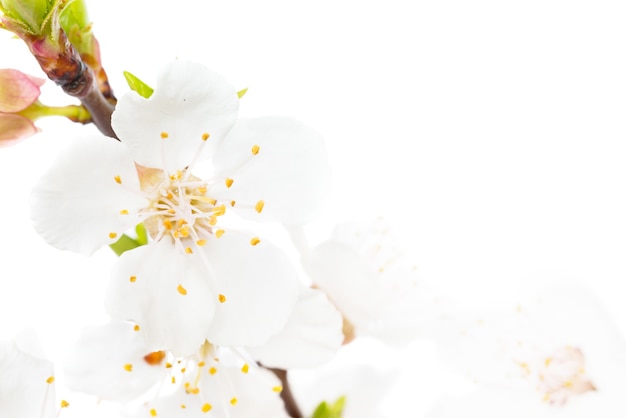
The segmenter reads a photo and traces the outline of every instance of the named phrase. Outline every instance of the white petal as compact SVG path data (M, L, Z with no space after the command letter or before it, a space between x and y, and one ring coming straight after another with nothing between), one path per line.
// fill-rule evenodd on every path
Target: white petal
M127 401L138 397L157 383L160 379L165 377L165 369L164 364L150 364L143 358L151 352L148 347L140 330L135 331L133 323L121 321L113 321L106 325L86 328L82 330L78 340L69 353L64 365L64 375L67 386L71 389L94 395L101 399Z
M146 205L145 199L133 191L140 191L134 163L130 158L124 145L111 138L98 136L79 139L64 151L34 188L31 197L32 216L36 230L50 245L63 250L69 250L89 255L101 247L116 241L123 232L138 223L137 210ZM121 183L116 182L117 177Z
M349 247L334 241L327 241L312 250L308 257L304 261L305 268L316 285L327 293L330 299L351 323L357 326L376 319L383 313L385 306L381 305L380 290L377 285L377 272L370 269L365 260Z
M210 192L218 199L233 200L239 203L234 208L242 215L254 220L277 220L287 224L303 223L311 219L320 209L330 184L330 170L326 157L323 139L320 134L307 126L293 119L276 117L267 117L256 119L239 119L218 150L214 158L215 175L219 178L230 178L234 180L231 187L227 189L222 182ZM264 200L264 207L260 215L254 210L256 202ZM255 145L259 147L258 155L253 155L251 151ZM247 206L248 210L240 210Z
M53 377L53 364L49 361L30 353L34 351L39 352L40 348L31 349L30 345L32 338L26 334L21 334L13 341L6 341L0 342L0 417L23 418L52 418L56 416L54 383L48 383L48 379Z
M283 327L292 311L298 296L297 273L287 256L279 249L267 241L261 239L257 245L250 245L251 236L228 229L221 238L209 241L204 248L205 253L217 281L217 292L225 296L225 302L218 305L215 312L215 318L209 331L208 340L214 344L226 346L247 346L264 344L271 335L275 334Z
M209 285L206 268L199 256L180 253L168 239L124 252L120 258L114 269L106 303L107 311L116 319L135 321L141 326L151 351L170 350L177 356L190 354L196 351L204 341L207 335L207 331L213 319L217 298Z
M342 333L342 316L334 307L322 291L304 288L289 320L283 330L278 334L272 337L265 345L247 349L254 358L266 367L287 369L297 367L311 367L320 365L331 360L341 345L344 337Z
M137 163L148 167L163 168L170 172L184 168L191 163L203 142L202 137L206 132L210 135L199 159L205 159L231 128L237 117L239 100L235 89L227 83L223 77L198 64L181 61L174 61L160 72L153 95L148 99L144 99L134 92L130 92L121 98L112 117L112 124L115 131L124 143L128 145L132 155ZM161 133L166 133L168 138L162 139Z

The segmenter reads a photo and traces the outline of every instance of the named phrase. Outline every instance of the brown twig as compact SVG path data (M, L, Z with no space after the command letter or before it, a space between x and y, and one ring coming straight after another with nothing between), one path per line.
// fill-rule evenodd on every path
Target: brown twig
M287 375L287 371L282 369L268 368L267 369L272 372L281 380L282 390L280 394L281 398L284 402L285 408L289 416L293 418L303 418L303 415L291 391Z

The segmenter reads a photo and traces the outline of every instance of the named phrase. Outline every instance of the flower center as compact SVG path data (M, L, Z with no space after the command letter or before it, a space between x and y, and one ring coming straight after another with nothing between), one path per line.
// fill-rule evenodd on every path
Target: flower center
M142 190L152 196L149 205L139 212L144 216L144 224L151 237L157 241L169 236L177 246L183 247L185 252L192 253L192 243L198 246L206 245L206 239L213 235L219 238L224 231L216 228L218 217L225 214L226 206L207 195L208 183L184 171L179 171L169 176L162 170L141 167L137 167Z

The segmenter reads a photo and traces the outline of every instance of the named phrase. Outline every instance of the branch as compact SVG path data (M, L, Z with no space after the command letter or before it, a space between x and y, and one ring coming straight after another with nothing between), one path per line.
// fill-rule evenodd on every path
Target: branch
M281 398L284 402L285 408L289 416L293 418L302 418L304 417L291 391L289 384L286 370L281 369L267 368L268 370L272 372L280 379L282 387L283 388L280 394Z

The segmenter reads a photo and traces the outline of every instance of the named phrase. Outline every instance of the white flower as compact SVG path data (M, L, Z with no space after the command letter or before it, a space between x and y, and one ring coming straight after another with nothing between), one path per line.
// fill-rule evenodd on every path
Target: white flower
M175 61L161 72L153 95L147 100L132 92L120 99L112 118L113 127L122 142L103 137L83 138L61 156L33 190L32 213L37 231L53 246L87 254L115 241L122 233L139 222L143 222L152 238L151 244L123 253L114 271L107 299L107 309L114 318L136 321L142 326L149 344L154 350L171 349L178 355L191 354L206 339L218 345L260 345L283 327L297 299L296 273L287 257L276 247L255 235L231 229L238 216L258 221L275 220L291 225L306 221L317 211L327 187L329 175L322 139L316 132L292 119L273 117L237 120L238 98L235 90L220 76L196 64ZM193 174L207 159L206 174L200 177Z
M30 332L22 332L12 341L0 341L0 417L23 418L53 418L57 416L55 397L53 366L51 362L44 357L40 344L34 335ZM68 405L63 401L62 406Z
M433 326L439 310L436 298L418 276L416 266L409 263L406 257L396 246L388 225L380 219L371 223L344 223L336 226L330 239L310 250L296 228L291 228L292 235L302 254L303 264L315 287L323 289L345 318L344 328L346 342L359 335L373 336L393 345L404 345Z
M626 370L626 346L598 303L587 290L570 286L556 287L542 291L539 297L519 305L510 312L495 312L472 315L468 313L461 313L442 334L445 338L441 339L444 357L462 371L481 391L468 397L468 411L482 403L481 412L493 411L498 416L513 414L501 410L504 405L518 409L515 416L562 414L569 416L603 416L606 405L618 405L626 386L622 378ZM493 403L484 408L485 397L492 397ZM454 416L462 409L446 408ZM471 408L472 397L479 399ZM620 405L621 415L626 409Z

